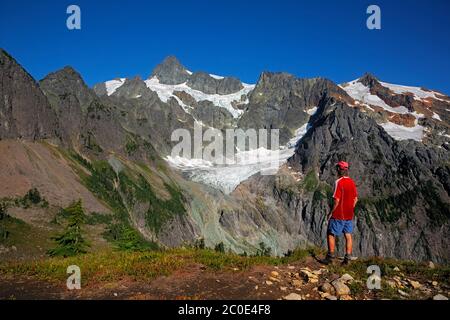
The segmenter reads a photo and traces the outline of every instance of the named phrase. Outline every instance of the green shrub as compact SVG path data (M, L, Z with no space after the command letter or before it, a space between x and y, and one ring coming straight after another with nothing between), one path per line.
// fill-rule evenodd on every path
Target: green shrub
M42 198L37 188L31 188L24 197L24 201L29 201L33 204L37 204L41 202Z
M199 249L205 249L205 242L204 238L201 238L197 239L194 243L194 248Z
M271 256L271 248L266 246L266 245L264 242L260 242L259 245L259 249L257 251L256 256Z
M127 137L127 141L125 147L125 149L128 155L132 155L138 148L139 146L136 141L132 138L131 137Z
M302 187L308 192L313 192L318 187L319 183L318 178L317 180L316 174L314 170L310 170L305 176L302 181L301 186Z
M90 225L107 224L111 223L112 219L112 216L107 214L103 214L95 212L92 212L91 214L87 216L86 220L86 224Z
M214 249L216 252L225 253L225 249L224 244L225 243L221 242L217 244L216 245Z
M0 221L4 219L7 215L7 204L3 202L0 202Z
M126 251L136 251L155 250L159 248L156 243L146 241L135 229L131 227L124 224L116 223L118 224L111 224L105 234L105 237L114 243L118 249Z

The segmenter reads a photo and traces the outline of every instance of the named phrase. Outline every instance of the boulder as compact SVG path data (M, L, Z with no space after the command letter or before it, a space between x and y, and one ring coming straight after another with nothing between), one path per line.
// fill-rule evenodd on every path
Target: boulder
M351 275L350 275L346 273L346 274L343 275L338 279L345 283L350 283L355 280L354 279Z
M438 294L434 296L433 299L434 300L448 300L448 298L441 294Z
M342 295L346 295L350 294L350 288L342 281L338 279L338 280L333 281L332 284L336 292L336 295L340 296Z
M322 292L331 294L335 291L333 286L330 283L326 282L320 286L319 290Z
M302 299L301 295L300 295L296 293L290 293L290 294L282 298L285 300L302 300Z
M410 286L414 289L418 289L422 287L422 285L417 281L413 281L415 280L408 279L408 282Z

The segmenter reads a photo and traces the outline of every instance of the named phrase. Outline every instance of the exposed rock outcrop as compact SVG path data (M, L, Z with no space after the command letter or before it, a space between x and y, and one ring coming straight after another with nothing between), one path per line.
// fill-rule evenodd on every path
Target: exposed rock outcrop
M244 114L239 121L238 126L243 128L268 129L280 129L280 145L285 144L288 140L294 136L294 132L308 121L310 114L307 112L316 108L324 97L334 97L348 102L353 101L346 92L329 80L321 78L307 79L299 79L287 73L273 73L263 72L255 88L252 92L249 98L249 103Z
M160 64L155 68L151 76L156 76L161 83L171 85L180 84L186 82L189 78L190 75L186 69L178 60L175 56L169 56Z
M0 48L0 139L13 138L19 138L35 140L37 139L54 138L59 136L59 129L55 113L48 102L35 80L4 50Z

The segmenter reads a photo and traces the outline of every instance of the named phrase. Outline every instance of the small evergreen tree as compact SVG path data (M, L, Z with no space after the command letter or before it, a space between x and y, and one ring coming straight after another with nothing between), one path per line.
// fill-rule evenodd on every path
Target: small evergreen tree
M1 202L0 203L0 220L3 220L7 215L7 205L5 203Z
M216 251L221 253L225 253L225 247L223 242L221 242L217 244L216 245L214 249Z
M9 234L9 232L5 227L3 223L3 220L6 220L7 216L8 218L7 211L7 204L2 202L0 202L0 243L8 238Z
M38 189L36 188L31 188L24 197L24 201L29 201L33 204L37 204L41 202L42 198Z
M260 248L257 251L256 256L271 256L271 247L267 247L265 243L264 242L260 242L259 245Z
M82 205L81 199L73 203L68 207L63 210L68 217L68 224L62 234L52 238L52 239L56 241L57 245L54 249L49 250L48 253L51 256L60 256L67 257L76 255L86 253L89 246L88 242L82 237L82 226L85 222L86 218Z
M194 244L194 248L203 250L204 248L205 250L205 242L204 238L199 238L198 240L197 238Z

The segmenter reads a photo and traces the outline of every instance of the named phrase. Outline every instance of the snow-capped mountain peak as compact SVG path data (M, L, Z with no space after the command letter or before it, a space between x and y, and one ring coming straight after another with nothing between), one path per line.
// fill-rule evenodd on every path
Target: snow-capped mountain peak
M378 123L394 138L398 140L412 139L418 141L423 141L424 137L430 138L437 135L431 130L426 128L431 123L440 130L447 130L445 123L447 123L449 118L449 112L450 98L442 93L420 87L401 85L384 82L379 80L371 74L365 74L364 76L355 80L339 85L354 101L353 105L375 115Z

